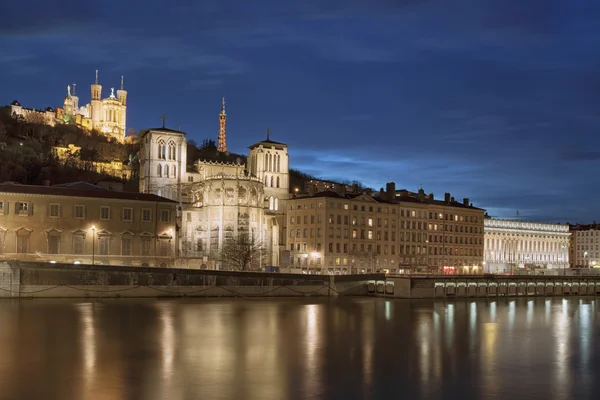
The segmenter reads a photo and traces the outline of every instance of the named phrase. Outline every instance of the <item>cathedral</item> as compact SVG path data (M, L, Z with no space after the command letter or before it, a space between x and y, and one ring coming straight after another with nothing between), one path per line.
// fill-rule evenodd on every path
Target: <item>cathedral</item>
M179 258L189 267L212 268L218 269L222 267L215 256L226 240L245 233L260 242L266 250L265 260L256 260L254 269L267 265L279 265L280 252L284 243L285 203L289 196L289 163L287 145L272 140L267 132L267 139L251 144L246 162L219 162L195 159L188 170L186 133L166 128L163 121L163 127L145 131L141 136L139 183L140 193L152 193L175 200L180 203L179 221L176 242L180 243ZM220 126L218 141L218 150L226 153L226 119L224 100L219 118Z

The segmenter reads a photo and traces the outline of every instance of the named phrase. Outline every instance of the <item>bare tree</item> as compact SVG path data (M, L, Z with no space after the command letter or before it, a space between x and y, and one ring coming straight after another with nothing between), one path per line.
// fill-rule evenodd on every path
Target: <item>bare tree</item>
M222 264L224 269L240 271L248 271L253 269L253 266L260 266L261 259L265 259L266 254L266 250L260 241L253 236L241 231L237 236L225 240L222 247L218 252L217 257Z

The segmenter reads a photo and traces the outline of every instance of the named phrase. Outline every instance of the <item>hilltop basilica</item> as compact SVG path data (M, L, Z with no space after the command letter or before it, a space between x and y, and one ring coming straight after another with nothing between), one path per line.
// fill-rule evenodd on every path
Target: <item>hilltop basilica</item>
M91 86L91 102L80 107L75 84L67 86L67 92L65 96L62 108L50 109L42 111L22 107L18 102L11 104L11 116L16 117L21 117L30 122L41 122L53 126L58 122L67 123L72 123L89 130L95 130L122 143L124 142L126 131L126 114L127 92L124 88L123 76L121 79L121 88L115 92L113 87L108 97L102 99L102 86L98 81L98 70L96 70L95 82Z
M285 244L283 239L285 204L289 196L289 163L287 145L271 140L268 133L266 139L250 146L246 163L236 162L225 163L202 160L195 160L192 170L188 170L186 133L166 128L163 120L163 127L149 130L142 134L140 152L139 189L140 193L150 193L169 198L180 203L179 223L176 241L181 243L180 256L183 262L187 262L189 267L198 266L205 268L219 267L215 254L222 247L225 240L244 233L261 242L267 250L266 260L254 260L254 268L266 265L279 265L280 245ZM223 101L220 119L218 150L226 153L226 120L225 105Z

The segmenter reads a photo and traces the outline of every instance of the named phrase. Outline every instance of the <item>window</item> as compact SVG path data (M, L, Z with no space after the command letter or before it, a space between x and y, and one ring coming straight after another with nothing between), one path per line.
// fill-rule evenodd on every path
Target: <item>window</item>
M373 231L369 230L368 233L368 239L373 239Z
M25 232L21 230L21 231L17 232L17 253L20 254L27 254L29 251L29 231L25 231Z
M169 165L165 165L164 168L164 176L168 178L169 176Z
M122 209L122 217L123 221L132 221L133 219L133 209L128 207Z
M169 255L169 241L164 239L160 241L159 252L159 256L165 257Z
M102 236L98 237L98 254L101 255L109 255L109 251L110 237L108 236Z
M132 237L129 235L127 235L122 237L121 244L121 249L122 255L127 256L133 255L132 254Z
M368 218L368 226L373 226L373 220L372 218Z
M100 219L103 220L109 220L110 218L110 207L106 206L101 206L100 209Z
M85 207L82 205L75 205L74 210L74 218L77 219L83 219L85 215Z
M48 234L48 254L59 254L60 252L60 235L54 232L52 232Z
M160 164L158 165L157 166L157 175L158 177L162 177L162 165Z
M79 255L84 254L84 235L78 234L77 235L73 235L72 240L72 253L75 254Z
M19 202L15 205L17 205L17 210L18 214L22 214L26 215L29 214L29 203Z
M170 222L170 211L168 210L161 210L160 217L161 215L161 222Z
M49 207L49 216L53 218L58 218L60 215L60 205L58 204L50 204Z
M172 141L169 142L168 151L169 159L172 160L176 160L176 147L174 142Z
M166 146L164 141L162 139L158 144L158 158L161 159L165 160L166 158Z
M149 209L142 209L142 221L145 222L151 222L151 210Z
M6 230L0 228L0 254L4 254L5 237L6 231ZM1 202L0 204L2 204Z
M141 243L141 255L145 256L149 256L151 253L151 248L152 242L151 238L147 237L143 237Z
M0 202L0 214L5 214L5 204L4 202Z

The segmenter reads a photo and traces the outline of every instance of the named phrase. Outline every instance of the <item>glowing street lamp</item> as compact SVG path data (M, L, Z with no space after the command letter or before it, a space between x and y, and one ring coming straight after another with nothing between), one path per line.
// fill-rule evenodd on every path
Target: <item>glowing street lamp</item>
M95 234L96 228L94 224L92 227L91 226L93 236L92 237L92 265L96 264L95 263Z

